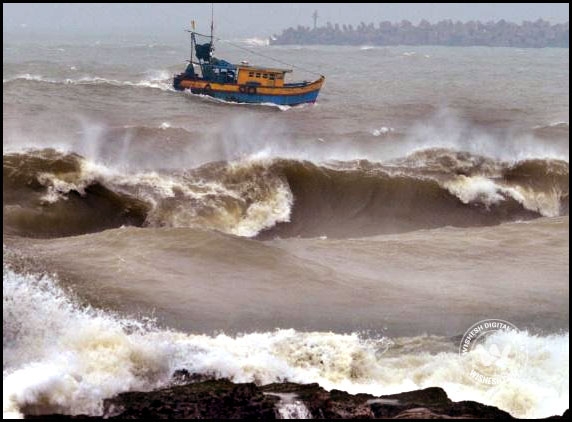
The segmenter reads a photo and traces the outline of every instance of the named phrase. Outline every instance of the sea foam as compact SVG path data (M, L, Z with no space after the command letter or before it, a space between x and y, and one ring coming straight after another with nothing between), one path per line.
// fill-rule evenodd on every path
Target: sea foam
M391 344L418 344L416 348L388 347L387 339L369 337L359 333L305 332L288 329L232 336L221 334L214 336L185 333L156 328L151 322L123 317L77 304L71 295L59 287L56 276L20 274L4 265L3 282L4 343L3 406L4 417L17 416L29 409L42 413L101 414L103 399L124 391L149 390L167 384L173 370L185 368L192 372L228 377L236 382L254 382L262 384L287 380L302 383L316 382L325 388L382 395L435 386L443 387L453 401L472 400L499 407L518 417L539 418L562 413L569 405L569 333L539 336L525 332L500 334L515 336L526 347L528 362L518 375L499 385L489 386L477 383L468 376L466 363L453 345L433 354L422 346L440 341L447 345L448 340L425 336L395 340Z

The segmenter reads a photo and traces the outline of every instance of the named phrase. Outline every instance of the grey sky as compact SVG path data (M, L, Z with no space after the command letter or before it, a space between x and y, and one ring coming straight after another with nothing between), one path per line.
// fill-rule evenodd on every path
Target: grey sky
M489 21L502 19L519 23L525 20L545 19L553 23L569 21L569 3L563 3L508 3L452 4L442 3L428 4L378 3L350 4L296 3L260 4L244 3L238 4L216 3L214 7L215 13L215 31L222 37L267 37L290 26L303 25L310 26L312 22L311 14L318 9L319 16L318 25L323 25L328 21L341 24L376 23L385 20L395 22L407 19L417 24L422 18L432 22L444 19ZM195 3L173 4L165 3L143 4L64 4L60 3L46 4L9 4L3 3L3 31L14 35L52 34L61 36L76 33L99 35L124 33L131 34L144 30L148 36L180 35L179 31L188 26L191 19L195 19L199 24L198 30L208 31L210 23L210 3Z

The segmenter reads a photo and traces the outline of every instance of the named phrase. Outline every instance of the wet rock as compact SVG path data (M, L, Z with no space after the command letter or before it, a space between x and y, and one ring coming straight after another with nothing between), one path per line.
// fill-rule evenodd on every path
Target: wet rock
M213 380L211 375L202 375L192 374L185 370L175 372L173 379L173 386L149 392L133 392L123 393L104 401L104 418L115 419L137 419L141 418L164 419L195 419L200 418L233 419L238 418L275 419L280 416L279 410L284 397L293 398L304 405L314 419L369 419L376 418L399 419L514 419L511 415L495 407L471 401L452 402L447 396L444 390L436 387L378 397L367 394L358 394L354 395L338 390L326 391L317 384L276 383L259 387L253 383L236 384L226 379ZM82 419L91 417L84 415L67 416L63 415L26 415L26 418L56 419ZM568 417L568 409L563 416L554 416L548 419L555 418L559 419Z
M253 383L235 384L227 380L196 382L146 393L133 392L120 394L113 398L104 401L104 417L125 419L146 418L161 419L165 418L174 419L220 418L231 419L258 418L275 419L275 404L277 400L271 396L265 396L259 388Z
M177 370L173 373L172 380L174 384L184 384L216 380L217 378L215 374L207 374L191 373L185 369Z

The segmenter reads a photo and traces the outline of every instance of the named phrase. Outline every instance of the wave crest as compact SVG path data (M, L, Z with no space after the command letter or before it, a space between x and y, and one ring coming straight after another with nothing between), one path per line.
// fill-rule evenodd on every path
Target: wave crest
M120 172L90 162L75 154L63 154L49 149L26 153L4 155L4 226L10 231L31 236L53 236L85 233L123 225L159 227L188 227L212 229L240 236L284 237L305 236L355 237L447 226L472 227L545 216L552 217L567 214L569 197L568 163L556 160L530 160L508 163L466 153L456 153L449 150L428 150L388 163L373 163L365 160L322 164L287 159L247 160L236 162L214 162L189 170L130 173Z

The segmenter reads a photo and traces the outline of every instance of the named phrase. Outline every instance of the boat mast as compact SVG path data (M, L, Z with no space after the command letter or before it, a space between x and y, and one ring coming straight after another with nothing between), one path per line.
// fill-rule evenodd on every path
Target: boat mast
M211 53L214 49L214 40L213 36L214 28L214 3L211 3Z
M193 64L193 59L194 41L195 22L193 19L191 22L191 30L192 28L191 35L191 55L190 59L191 67Z

